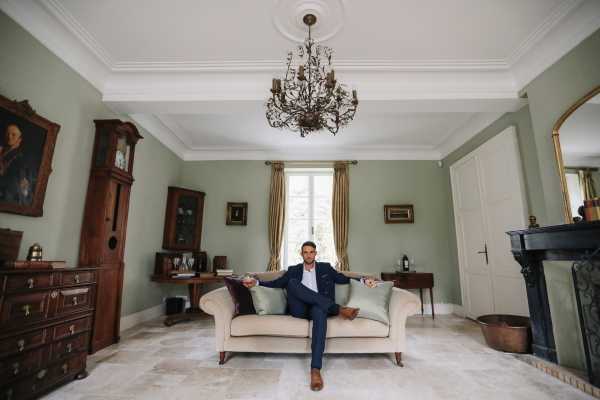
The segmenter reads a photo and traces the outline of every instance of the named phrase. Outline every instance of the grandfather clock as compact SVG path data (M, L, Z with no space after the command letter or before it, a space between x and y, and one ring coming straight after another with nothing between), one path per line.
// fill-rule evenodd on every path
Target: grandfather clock
M123 285L124 255L128 211L131 186L134 180L132 174L135 145L142 137L133 123L112 119L110 120L94 120L96 132L82 228L79 255L79 267L96 266L100 268L98 276L94 322L91 338L91 353L119 341L120 311Z

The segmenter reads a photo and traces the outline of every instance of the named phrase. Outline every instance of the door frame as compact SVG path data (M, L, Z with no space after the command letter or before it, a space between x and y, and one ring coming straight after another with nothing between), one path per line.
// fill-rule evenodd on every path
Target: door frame
M487 140L449 166L453 209L456 241L459 272L459 279L463 312L464 316L470 318L466 300L470 294L466 293L467 291L465 281L465 261L462 246L462 241L459 229L460 225L458 220L457 207L456 169L471 158L477 156L477 152L490 140L500 135L507 134L510 136L512 144L517 156L518 183L522 194L521 199L525 213L524 217L526 222L528 207L524 173L516 129L515 125L511 125ZM478 170L477 174L479 183L483 189L484 185ZM482 213L487 212L485 204L482 204ZM484 194L481 192L482 200Z

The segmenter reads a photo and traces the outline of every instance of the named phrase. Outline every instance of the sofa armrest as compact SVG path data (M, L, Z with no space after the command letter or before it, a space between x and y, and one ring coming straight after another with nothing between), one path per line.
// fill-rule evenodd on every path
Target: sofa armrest
M226 287L222 287L211 291L202 296L200 300L200 308L207 313L214 316L215 322L216 350L220 352L224 351L224 345L225 341L230 335L230 330L234 309L234 305L230 295Z
M406 290L393 287L389 306L390 328L390 338L394 344L395 348L395 352L402 352L406 350L406 320L408 316L416 314L418 312L421 303L418 297L414 294Z

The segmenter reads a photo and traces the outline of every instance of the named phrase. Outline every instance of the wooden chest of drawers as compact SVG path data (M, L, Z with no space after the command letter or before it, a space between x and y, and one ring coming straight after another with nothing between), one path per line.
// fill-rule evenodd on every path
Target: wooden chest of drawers
M86 376L86 358L88 353L94 305L97 271L91 267L59 270L0 270L0 400L12 400L36 398L55 387L76 378L80 379Z

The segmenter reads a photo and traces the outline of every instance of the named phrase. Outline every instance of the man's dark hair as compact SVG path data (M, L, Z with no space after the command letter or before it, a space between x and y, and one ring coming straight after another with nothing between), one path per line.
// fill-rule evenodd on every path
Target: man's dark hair
M301 247L301 252L305 246L309 246L316 250L317 246L316 245L313 241L307 241L303 243Z

